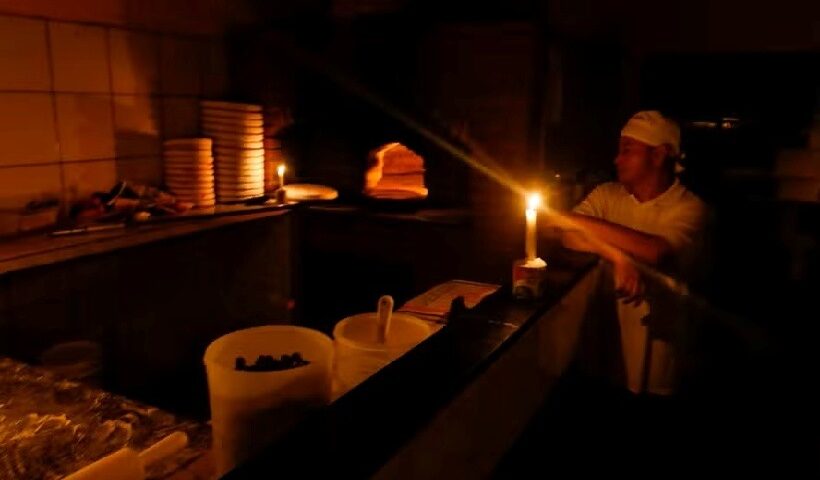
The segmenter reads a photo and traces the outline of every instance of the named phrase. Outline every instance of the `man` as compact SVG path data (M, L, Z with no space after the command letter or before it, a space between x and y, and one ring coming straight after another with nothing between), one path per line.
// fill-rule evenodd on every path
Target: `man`
M567 247L598 253L613 264L615 289L620 298L617 306L628 389L636 393L670 394L674 391L675 379L674 357L670 339L651 336L647 325L649 319L655 322L671 322L676 312L669 305L669 292L647 293L646 281L637 265L643 264L679 279L688 275L698 248L706 213L705 204L679 183L676 177L677 160L680 156L680 130L676 124L656 111L643 111L634 115L622 129L618 153L615 159L618 181L600 185L587 196L562 223L564 229L563 240Z

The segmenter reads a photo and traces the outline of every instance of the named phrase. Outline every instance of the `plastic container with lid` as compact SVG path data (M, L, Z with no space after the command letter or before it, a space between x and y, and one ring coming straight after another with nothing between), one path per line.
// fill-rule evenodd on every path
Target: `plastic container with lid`
M333 357L333 343L330 338L318 331L296 326L262 326L232 332L217 339L206 349L204 358L209 388L215 464L218 475L222 475L274 440L295 423L310 409L327 404L330 400ZM243 356L250 365L261 355L270 355L276 358L297 352L310 364L286 370L266 372L236 371L236 357Z
M427 323L413 316L401 313L393 313L391 322L390 333L385 343L378 342L378 317L376 312L360 314L345 318L336 324L333 334L336 351L334 373L340 394L350 390L385 366L405 353L430 336L431 330Z

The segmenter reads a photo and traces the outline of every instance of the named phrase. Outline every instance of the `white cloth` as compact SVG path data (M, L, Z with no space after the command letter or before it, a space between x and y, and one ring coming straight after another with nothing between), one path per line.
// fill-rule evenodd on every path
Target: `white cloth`
M705 204L697 197L676 181L667 191L647 202L640 202L619 183L608 183L598 186L575 208L573 212L598 218L639 231L662 237L673 247L674 255L673 276L684 280L690 271L702 241L702 233L707 211ZM651 297L639 306L626 305L618 300L617 307L621 332L621 341L628 388L637 394L641 390L648 335L647 327L643 323L644 317L650 314L650 308L658 310L651 313L660 318L671 318L679 312L664 311L663 302L654 302ZM648 393L667 394L673 393L676 379L672 346L666 339L652 339L647 388Z
M676 122L663 116L659 111L641 111L632 116L621 131L621 135L632 138L654 147L666 144L672 148L675 156L680 155L680 129Z

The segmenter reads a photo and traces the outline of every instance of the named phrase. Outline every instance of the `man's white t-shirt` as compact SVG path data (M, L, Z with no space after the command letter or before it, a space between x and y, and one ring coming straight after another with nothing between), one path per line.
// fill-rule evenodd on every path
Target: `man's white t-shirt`
M702 235L707 213L706 205L676 180L668 190L652 200L641 202L628 192L622 184L614 182L599 185L574 209L575 213L595 217L639 231L664 238L672 246L673 254L670 274L684 281L692 272L699 251L702 245ZM644 377L643 368L646 361L646 348L651 345L646 390L651 393L668 394L674 392L676 376L673 348L666 339L653 339L647 343L648 333L644 320L650 313L660 317L671 317L678 312L669 311L662 299L648 297L646 301L637 306L616 302L621 330L621 340L628 388L637 393L642 390Z
M662 237L670 244L674 252L674 274L685 276L690 270L696 253L702 242L702 233L707 211L706 205L696 196L676 180L672 186L656 198L642 203L628 192L622 184L615 182L605 183L597 187L580 203L574 208L573 212L598 218L642 232Z

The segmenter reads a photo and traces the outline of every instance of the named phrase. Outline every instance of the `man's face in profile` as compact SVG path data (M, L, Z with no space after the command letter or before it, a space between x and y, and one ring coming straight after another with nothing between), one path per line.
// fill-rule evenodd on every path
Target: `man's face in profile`
M630 186L638 184L645 179L649 178L654 174L655 166L653 160L653 147L630 137L621 136L619 144L619 150L614 162L617 169L618 181L626 186Z

